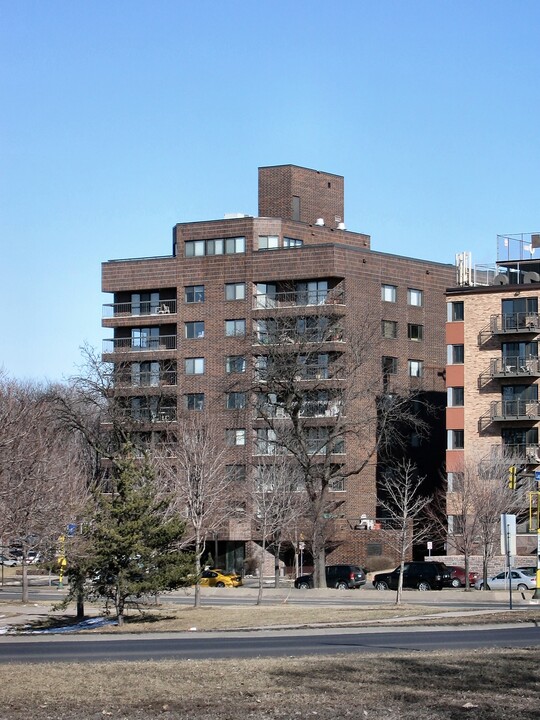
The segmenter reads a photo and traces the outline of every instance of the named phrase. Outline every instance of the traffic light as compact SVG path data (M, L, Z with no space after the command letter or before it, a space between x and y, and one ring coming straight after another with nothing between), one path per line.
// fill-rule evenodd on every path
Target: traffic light
M517 469L515 465L509 467L508 485L509 489L515 490L517 486Z

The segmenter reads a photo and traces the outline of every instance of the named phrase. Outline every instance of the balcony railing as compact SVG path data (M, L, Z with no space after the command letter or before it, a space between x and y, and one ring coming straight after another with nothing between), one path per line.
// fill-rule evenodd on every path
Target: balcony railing
M103 318L140 316L155 315L168 315L177 313L177 303L176 299L168 299L157 302L153 301L148 301L116 303L103 304Z
M253 302L253 309L275 309L288 307L307 306L340 305L344 305L344 291L341 289L333 289L331 290L308 290L281 292L270 294L259 294L254 297Z
M164 335L159 337L137 338L112 338L103 340L103 354L117 353L146 352L157 352L162 351L175 350L177 346L177 339L176 335Z
M505 400L491 403L491 420L496 421L521 420L540 420L540 404L538 401L516 400Z
M491 448L491 457L493 461L499 462L503 462L509 466L513 464L537 465L540 464L540 445L536 443L528 443L524 444L515 444L493 445Z
M537 312L518 312L516 313L492 315L490 319L490 329L493 334L540 333L540 314Z
M161 422L174 422L177 418L177 414L176 407L164 407L156 411L146 408L141 408L131 414L130 419L136 422L152 423Z
M116 387L135 387L148 388L168 386L177 386L177 371L168 370L166 371L160 371L159 373L142 371L138 373L123 372L116 375L114 381Z
M540 361L538 357L526 358L522 356L506 356L502 358L492 359L487 374L492 377L507 377L540 376Z

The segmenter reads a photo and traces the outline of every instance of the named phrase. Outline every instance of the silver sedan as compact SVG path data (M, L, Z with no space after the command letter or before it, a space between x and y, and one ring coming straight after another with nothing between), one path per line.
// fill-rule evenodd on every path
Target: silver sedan
M536 589L536 577L526 574L522 570L512 569L511 574L512 589L523 590ZM508 571L505 571L487 579L486 590L508 589ZM479 589L483 589L484 585L483 579L479 578L475 584L475 588Z

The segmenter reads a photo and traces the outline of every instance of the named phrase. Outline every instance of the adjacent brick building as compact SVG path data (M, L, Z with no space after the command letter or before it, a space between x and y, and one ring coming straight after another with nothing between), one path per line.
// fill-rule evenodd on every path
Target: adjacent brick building
M508 482L515 481L515 490L522 509L517 518L517 554L522 556L521 564L536 564L530 560L537 546L538 512L538 488L534 472L540 468L540 405L538 395L540 368L538 349L540 330L539 300L540 296L540 261L533 256L540 245L540 234L514 236L499 236L497 262L493 267L471 268L466 257L462 258L461 285L448 290L447 324L446 328L448 405L446 410L447 442L446 463L448 476L449 554L452 550L454 535L461 535L459 472L482 459L488 459L508 473ZM499 557L493 568L500 568L504 561Z
M306 326L326 313L339 318L346 335L368 315L377 326L377 341L373 343L369 361L380 392L391 392L393 387L414 387L439 405L444 394L446 288L455 284L454 266L372 251L369 235L348 231L344 223L344 179L339 176L290 165L259 168L259 217L236 216L218 220L176 224L173 233L172 256L110 261L103 264L102 277L103 292L113 293L112 302L105 305L103 325L113 330L113 338L104 341L104 359L115 364L117 392L126 397L126 406L146 434L158 433L183 415L205 407L221 427L229 465L237 469L240 479L249 475L260 446L255 442L260 425L242 391L249 389L260 337L275 313L294 316ZM335 523L330 560L365 563L369 556L393 553L385 545L385 528L377 517L376 462L333 489L342 501ZM250 524L231 519L213 542L221 567L240 567L256 538ZM428 441L411 437L411 450L432 486L439 482L444 456L444 430L440 416ZM344 351L337 336L321 354L317 378L327 378L328 360ZM350 442L338 460L347 468L355 465L353 454L363 451ZM317 423L324 425L325 412L321 411Z

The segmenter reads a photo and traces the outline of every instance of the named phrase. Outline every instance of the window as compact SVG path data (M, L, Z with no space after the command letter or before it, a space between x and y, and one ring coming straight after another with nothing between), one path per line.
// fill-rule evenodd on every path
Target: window
M256 443L255 454L260 455L271 455L276 454L277 449L276 440L276 435L274 430L270 428L257 428L256 433Z
M204 393L192 393L184 395L185 402L185 406L187 410L196 410L200 411L204 409Z
M200 240L198 241L187 241L185 244L185 257L197 257L205 255L205 240Z
M226 283L225 286L225 300L245 300L245 283Z
M303 245L303 240L285 237L283 239L283 247L286 248L293 248L302 247Z
M185 358L185 373L189 375L200 374L204 374L205 368L205 360L202 356L197 358Z
M133 328L131 331L131 347L134 349L159 349L160 343L160 332L159 327L152 327L150 328Z
M421 307L423 304L423 292L424 291L412 288L408 288L407 293L407 299L408 305Z
M226 444L229 446L241 446L245 445L246 441L246 430L238 428L234 428L225 430Z
M389 356L382 356L382 370L384 375L397 374L398 370L398 358Z
M158 312L160 300L159 296L159 292L144 292L142 293L135 293L131 295L132 311L132 315L142 315L155 314Z
M264 250L277 249L279 246L279 236L259 236L258 241L258 250Z
M244 409L246 405L246 394L243 392L231 392L226 394L226 409Z
M245 319L236 319L232 320L225 320L225 337L241 336L245 336L246 328L246 323Z
M146 386L157 387L160 383L160 366L159 362L149 362L132 363L131 368L131 384L134 386Z
M225 239L225 254L239 254L245 252L245 237L237 237L235 238L229 238Z
M412 377L422 377L423 373L423 361L419 360L408 360L409 376Z
M447 321L464 321L464 305L463 301L457 301L448 303L447 308Z
M447 430L447 437L448 449L464 449L464 430L461 429Z
M464 405L464 387L449 387L447 391L447 401L448 407L460 407Z
M329 492L345 492L345 478L339 475L330 479L329 486Z
M448 364L464 364L464 345L447 345L447 360Z
M463 490L463 473L459 472L447 472L447 492L459 492Z
M204 321L198 321L194 322L185 322L185 339L199 339L204 338L205 332Z
M234 464L230 464L225 466L226 479L230 482L244 482L246 479L246 469L245 465Z
M448 515L448 535L462 535L464 531L465 525L465 519L463 515Z
M388 339L393 339L397 338L397 321L381 320L382 337Z
M236 237L234 238L222 238L205 240L189 241L185 241L185 257L196 257L227 254L245 253L245 237Z
M414 324L408 323L408 340L419 341L423 340L423 325L418 324Z
M328 281L324 280L317 280L313 281L301 282L296 283L295 289L296 291L296 305L318 305L325 304L328 294Z
M329 447L331 429L323 426L318 427L310 427L306 428L307 444L307 449L309 454L325 454L329 451L335 454L343 454L345 451L345 445L343 437L333 440L333 448Z
M383 284L381 287L381 299L386 302L390 302L394 303L397 302L397 287L393 285Z
M246 358L243 356L228 356L226 359L226 372L230 374L233 373L244 373L246 370Z
M195 285L191 286L185 286L185 303L193 303L204 302L205 296L205 290L204 285Z

